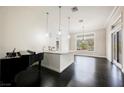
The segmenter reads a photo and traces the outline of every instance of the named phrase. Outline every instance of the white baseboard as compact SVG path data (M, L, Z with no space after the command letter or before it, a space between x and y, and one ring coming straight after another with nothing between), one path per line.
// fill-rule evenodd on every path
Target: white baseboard
M80 54L76 54L74 55L79 55L80 57L80 55L84 56L95 57L102 58L106 58L106 56L103 56L91 55Z

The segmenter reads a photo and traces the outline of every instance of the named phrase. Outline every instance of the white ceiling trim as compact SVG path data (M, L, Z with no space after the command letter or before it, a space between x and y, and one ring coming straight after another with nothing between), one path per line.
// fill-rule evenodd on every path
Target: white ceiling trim
M106 28L109 22L113 16L116 11L118 10L119 6L115 6L110 14L107 19L104 25L104 28Z

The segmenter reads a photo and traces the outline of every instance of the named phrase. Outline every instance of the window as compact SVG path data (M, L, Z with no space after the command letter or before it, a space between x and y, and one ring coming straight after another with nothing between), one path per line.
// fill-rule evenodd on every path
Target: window
M77 40L77 50L81 50L94 51L94 33L89 33L87 34L83 34L85 35L80 34L82 35L77 35L77 38L76 36Z

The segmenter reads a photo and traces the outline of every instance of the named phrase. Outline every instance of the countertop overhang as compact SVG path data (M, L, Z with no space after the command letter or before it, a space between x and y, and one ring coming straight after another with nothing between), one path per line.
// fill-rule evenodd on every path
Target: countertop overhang
M72 50L70 51L64 51L66 52L62 51L44 51L44 53L48 53L55 54L63 55L66 54L75 53L77 51Z

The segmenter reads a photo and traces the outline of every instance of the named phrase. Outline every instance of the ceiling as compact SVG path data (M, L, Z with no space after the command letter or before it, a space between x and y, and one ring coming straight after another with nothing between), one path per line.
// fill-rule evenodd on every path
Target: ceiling
M114 7L115 6L77 6L78 10L79 11L73 12L71 11L73 10L71 10L73 6L64 6L61 8L61 12L62 16L61 14L62 24L62 28L69 27L67 26L68 24L68 19L66 18L70 17L71 18L70 22L71 20L70 25L70 30L72 33L79 32L82 30L82 23L79 22L79 20L84 20L84 30L86 31L90 31L104 28L105 22L106 24L107 19L111 13ZM59 8L57 6L53 6L47 7L43 6L45 7L42 7L42 11L44 12L48 12L50 13L49 18L49 24L52 26L57 26L58 22ZM55 24L57 25L54 25Z

